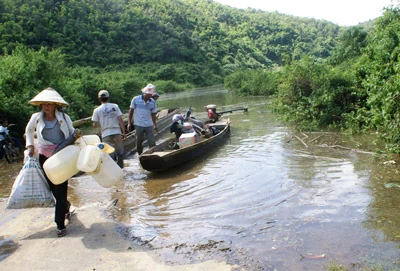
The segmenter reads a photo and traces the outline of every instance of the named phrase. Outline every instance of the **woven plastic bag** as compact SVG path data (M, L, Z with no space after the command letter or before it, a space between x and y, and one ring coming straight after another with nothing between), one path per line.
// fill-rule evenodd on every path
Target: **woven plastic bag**
M9 209L17 209L39 207L50 207L54 206L54 199L51 192L43 171L38 161L35 157L28 157L24 165L14 182L6 208Z

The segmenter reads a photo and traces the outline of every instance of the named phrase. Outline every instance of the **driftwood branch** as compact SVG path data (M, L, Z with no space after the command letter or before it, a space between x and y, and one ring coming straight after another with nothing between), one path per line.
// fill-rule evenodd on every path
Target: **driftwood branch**
M310 140L309 140L306 144L305 139L309 137L309 136L304 133L300 131L301 135L305 137L302 139L298 136L292 133L290 139L286 142L290 142L293 137L294 137L302 143L305 148L309 148L308 144L307 143L311 143L322 137L326 135L334 134L338 134L339 133L329 132L310 132L310 134L317 134L319 135ZM356 153L373 155L377 154L374 152L364 151L359 149L355 149L343 146L336 144L337 142L336 140L334 143L330 145L326 144L318 145L316 146L322 147L326 147L346 150L351 151ZM328 159L330 159L328 157L324 157L318 156L306 155L309 157Z
M333 158L329 157L321 156L306 154L302 153L303 154L299 154L296 156L302 157L315 159L319 159L335 161L341 162L345 160L343 159L337 158Z
M366 154L370 154L373 155L377 153L373 152L370 152L357 149L353 149L351 148L345 147L338 145L333 145L328 147L334 148L338 148L346 150L348 150L358 153Z
M365 154L369 154L373 155L377 153L373 152L364 151L359 149L355 149L342 146L334 144L335 145L330 145L324 144L322 145L318 145L319 147L323 147L334 148L346 150L352 151L358 153Z
M308 147L308 146L303 140L298 137L299 136L294 135L307 149Z
M325 135L323 134L321 135L320 135L309 141L309 143L310 143L318 139L323 136Z
M300 133L304 136L303 139L303 140L307 138L309 138L307 137L309 136L304 133L300 131Z
M346 147L334 144L335 145L328 146L331 148L337 148L347 150L353 150L353 149Z
M335 132L308 132L311 134L327 134L336 135L339 133Z

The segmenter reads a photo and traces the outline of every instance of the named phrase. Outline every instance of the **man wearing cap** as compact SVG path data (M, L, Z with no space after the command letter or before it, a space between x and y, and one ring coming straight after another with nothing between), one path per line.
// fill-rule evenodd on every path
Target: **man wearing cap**
M116 156L117 164L123 169L123 157L124 151L123 140L125 140L125 129L124 124L122 118L122 113L118 105L113 103L108 103L109 96L109 92L106 90L100 90L98 94L98 98L101 103L101 105L94 109L92 117L93 127L97 128L100 123L101 131L102 141L107 143L115 148L115 153L110 155L115 159L115 154Z
M128 124L128 131L130 131L132 126L135 125L136 135L136 148L139 155L143 152L143 145L144 138L145 134L149 147L155 146L155 138L154 134L158 132L156 121L156 117L157 109L155 101L152 97L155 93L155 85L149 84L144 88L142 90L142 94L134 97L131 102L129 113Z

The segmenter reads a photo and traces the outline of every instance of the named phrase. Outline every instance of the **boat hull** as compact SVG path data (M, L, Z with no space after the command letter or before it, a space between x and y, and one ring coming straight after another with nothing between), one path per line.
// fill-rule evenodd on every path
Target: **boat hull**
M224 119L217 123L211 125L219 129L220 133L211 137L189 146L175 150L172 149L175 142L174 138L169 139L158 145L142 153L139 157L140 164L145 170L152 171L162 171L170 169L183 164L196 158L201 156L211 150L216 148L230 133L230 119Z

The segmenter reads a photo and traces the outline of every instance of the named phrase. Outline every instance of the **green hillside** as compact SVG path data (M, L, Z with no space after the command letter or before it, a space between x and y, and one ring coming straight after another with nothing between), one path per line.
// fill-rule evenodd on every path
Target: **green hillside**
M68 111L74 119L85 117L91 114L93 106L97 104L96 92L103 87L112 90L114 102L126 107L131 96L149 82L155 83L159 92L182 91L186 89L223 83L225 76L242 69L266 69L287 64L307 53L318 59L327 58L334 47L340 28L332 23L252 10L239 10L206 0L137 0L133 1L111 0L92 1L84 0L0 0L0 51L3 56L0 60L0 100L4 106L0 110L0 117L8 117L11 122L23 123L35 109L28 105L27 101L42 89L51 86L60 92L71 104Z
M342 27L326 21L297 17L251 9L236 9L207 0L91 0L71 0L67 1L47 0L0 0L0 100L3 106L0 110L0 117L8 117L10 121L24 126L29 116L36 109L26 103L39 91L51 85L72 104L68 109L73 119L89 116L98 102L96 95L99 89L112 90L113 101L126 108L132 96L148 83L154 83L160 93L183 91L190 88L220 84L240 95L260 95L272 97L274 110L302 129L313 130L322 128L343 129L354 132L375 131L388 141L388 149L394 152L400 152L398 145L400 138L398 72L400 15L398 7L387 8L383 17L355 27Z
M239 10L206 0L137 0L133 1L111 0L94 1L82 0L57 1L53 0L2 0L0 5L0 47L2 53L14 50L18 44L23 44L35 50L45 47L53 49L60 49L69 64L104 68L111 65L128 66L134 64L153 62L165 64L172 63L201 63L205 65L223 67L221 71L215 68L217 74L222 74L238 67L268 67L273 64L281 65L292 59L297 59L303 54L311 54L319 58L327 58L335 45L339 30L338 26L327 22L253 10Z

